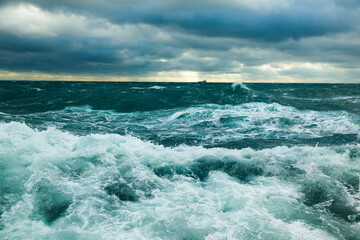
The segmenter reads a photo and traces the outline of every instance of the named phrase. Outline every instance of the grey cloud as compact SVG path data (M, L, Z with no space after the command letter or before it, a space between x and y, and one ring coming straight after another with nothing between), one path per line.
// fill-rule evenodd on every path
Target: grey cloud
M288 1L288 6L281 8L275 7L278 1L274 1L274 9L267 10L261 8L257 10L237 7L237 1L223 1L229 4L220 4L216 1L200 1L196 2L190 1L172 2L159 0L155 1L94 1L90 0L74 1L55 1L36 0L29 1L51 10L65 10L79 14L88 14L106 19L117 24L130 23L144 23L159 26L176 28L180 31L188 32L192 34L215 37L230 37L256 39L266 41L281 41L289 38L298 39L303 37L318 36L333 32L345 32L355 27L357 21L358 11L360 5L359 1L337 1L336 5L332 0L312 1Z
M73 1L55 1L35 0L26 2L40 7L50 17L57 14L64 18L71 15L85 26L61 26L54 21L49 28L52 34L42 34L41 29L36 29L40 34L33 34L21 29L10 31L8 26L0 29L0 70L19 71L37 71L49 73L96 74L123 76L144 76L154 74L160 71L196 71L212 73L241 73L245 77L256 79L281 75L312 77L326 76L331 78L331 74L320 73L305 69L280 70L276 73L263 73L258 66L275 63L302 62L331 64L348 72L347 76L357 80L355 73L360 61L360 43L351 39L360 38L359 28L360 2L355 0L339 1L322 0L318 1L292 1L278 0L283 6L271 4L267 7L249 5L236 5L236 1L225 0L222 5L214 1L205 1L193 3L189 1L176 2L160 1L93 1L89 0ZM0 1L0 9L13 6L25 1Z

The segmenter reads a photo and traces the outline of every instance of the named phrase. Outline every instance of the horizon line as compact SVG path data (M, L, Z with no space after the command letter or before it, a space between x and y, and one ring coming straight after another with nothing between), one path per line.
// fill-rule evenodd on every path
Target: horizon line
M0 79L0 83L1 81L12 82L95 82L118 83L185 83L189 84L198 83L206 84L209 83L233 83L237 82L246 83L257 84L255 83L263 84L267 84L265 83L272 84L360 84L360 82L306 82L298 82L292 81L294 82L288 81L289 82L275 81L218 81L206 80L206 79L198 81L144 81L122 80L81 80L77 79L71 80L60 80L62 79L57 80L53 80L49 79L45 80L27 79Z

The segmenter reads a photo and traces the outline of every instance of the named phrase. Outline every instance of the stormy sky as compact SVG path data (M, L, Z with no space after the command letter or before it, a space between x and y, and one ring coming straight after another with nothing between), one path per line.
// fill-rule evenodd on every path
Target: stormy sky
M128 81L196 81L206 79L210 81L279 82L331 82L360 83L360 0L208 0L204 1L132 0L117 1L113 0L64 0L0 1L0 79L21 80L87 80Z

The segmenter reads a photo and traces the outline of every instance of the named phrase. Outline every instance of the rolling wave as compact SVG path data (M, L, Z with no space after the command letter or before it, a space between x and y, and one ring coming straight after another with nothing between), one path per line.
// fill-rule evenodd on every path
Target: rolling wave
M232 84L124 83L0 82L0 183L0 218L0 239L357 239L360 234L360 122L359 85L323 84L244 84L239 82Z
M0 124L0 156L11 161L1 161L1 182L12 182L9 186L1 186L1 236L5 238L58 239L69 238L116 239L120 236L126 238L218 239L227 238L253 239L258 237L282 239L296 238L327 239L355 239L359 234L360 213L359 208L360 144L334 147L279 147L261 150L246 149L238 150L184 146L169 148L132 137L112 134L78 136L52 128L42 131L36 131L23 124L13 122Z
M323 112L304 110L299 110L293 107L283 106L276 103L260 103L247 103L235 106L230 105L205 104L187 108L160 110L144 112L120 113L110 110L94 110L91 106L69 107L59 111L51 111L43 113L26 114L19 116L10 115L2 116L6 121L14 121L26 122L29 126L39 129L45 129L51 126L80 135L91 133L107 133L128 134L166 146L177 146L183 144L208 146L220 146L230 148L242 148L246 147L257 148L265 148L280 145L290 146L297 145L340 145L346 143L358 143L360 134L360 115L348 113L344 111L331 111Z

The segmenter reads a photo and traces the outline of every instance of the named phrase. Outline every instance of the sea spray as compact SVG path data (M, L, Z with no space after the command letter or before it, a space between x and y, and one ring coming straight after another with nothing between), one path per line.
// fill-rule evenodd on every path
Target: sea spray
M247 239L357 239L360 234L359 178L360 174L360 120L357 107L353 102L357 86L329 85L312 85L306 88L321 100L309 107L303 85L245 85L252 91L256 91L263 97L253 97L249 92L233 90L229 84L157 84L162 89L148 89L155 84L130 84L50 83L24 83L16 83L16 88L23 89L23 96L13 99L14 86L10 83L4 87L0 105L0 175L0 223L0 239ZM343 99L329 104L329 96ZM144 98L143 105L137 105L138 98ZM100 92L107 93L101 103ZM351 97L352 101L346 101L345 96ZM42 88L42 92L30 88ZM301 98L295 101L291 97Z
M250 90L245 84L239 81L235 81L237 82L234 82L231 86L234 91L236 89L239 88L247 90Z
M287 238L293 236L295 230L292 226L296 221L304 228L303 237L314 232L320 237L342 237L349 238L358 234L359 208L355 190L359 187L358 177L359 165L353 163L360 161L350 153L359 151L360 145L338 147L334 149L326 147L280 147L258 151L250 149L239 150L209 149L185 146L176 148L166 148L139 140L135 138L116 135L92 135L79 137L53 129L42 131L35 131L21 123L0 124L1 146L5 143L15 143L11 149L1 147L2 156L6 159L13 154L27 163L15 167L32 173L13 180L13 184L24 184L27 189L14 193L27 197L20 198L17 203L9 203L2 215L3 236L10 237L14 232L20 236L37 236L37 229L27 228L24 224L29 221L36 223L43 222L49 236L54 236L65 229L80 237L84 234L96 232L106 239L126 233L127 237L134 237L139 234L144 237L163 238L174 236L178 238L188 237L203 238L227 232L233 237L239 238L243 236L249 238L265 232L267 237ZM178 225L181 221L192 223L179 230ZM211 219L221 222L217 227ZM247 227L239 228L237 221ZM4 175L8 169L3 167L1 170ZM323 220L319 221L316 216L322 216ZM9 132L18 133L14 135L5 134ZM273 208L281 204L282 208ZM158 231L165 228L166 232Z

